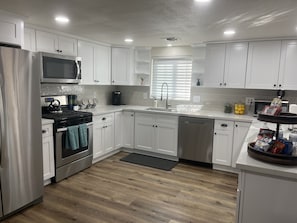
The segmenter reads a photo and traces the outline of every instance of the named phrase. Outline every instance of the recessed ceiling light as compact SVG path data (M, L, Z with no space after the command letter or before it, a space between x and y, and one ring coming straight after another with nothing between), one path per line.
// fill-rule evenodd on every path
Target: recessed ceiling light
M201 3L210 2L212 0L195 0L195 2Z
M226 30L225 32L224 30L224 35L231 36L229 35L234 35L236 33L235 30Z
M57 16L56 18L55 16L55 21L61 24L65 24L69 23L70 20L68 20L70 19L64 16Z
M126 38L125 41L125 42L130 43L134 41L134 40L130 38Z
M167 47L172 47L172 44L167 44Z

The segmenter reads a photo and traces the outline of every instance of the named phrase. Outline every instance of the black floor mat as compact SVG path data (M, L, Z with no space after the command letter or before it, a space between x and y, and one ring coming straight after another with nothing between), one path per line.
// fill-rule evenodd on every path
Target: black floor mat
M153 157L139 154L132 153L121 159L119 160L123 161L141 165L159 169L169 171L176 166L178 162L177 161L173 161L160 158Z

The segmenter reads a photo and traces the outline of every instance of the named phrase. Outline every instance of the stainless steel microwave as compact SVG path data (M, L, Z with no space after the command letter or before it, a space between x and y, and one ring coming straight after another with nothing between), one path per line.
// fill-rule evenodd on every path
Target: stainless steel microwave
M56 54L45 53L41 52L40 54L41 68L42 69L41 74L41 82L44 83L79 83L81 79L81 59L80 57L60 55Z
M259 112L261 112L264 108L266 105L270 105L272 100L263 100L255 99L253 113L254 116L257 116ZM282 112L289 112L289 101L285 100L282 100Z

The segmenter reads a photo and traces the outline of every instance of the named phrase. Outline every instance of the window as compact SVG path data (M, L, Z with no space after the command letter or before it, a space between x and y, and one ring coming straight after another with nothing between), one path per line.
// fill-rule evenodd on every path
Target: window
M166 82L168 85L168 98L172 100L190 100L191 88L192 64L192 60L188 58L160 58L156 59L153 59L153 68L151 86L151 97L159 99L161 98L161 88L162 84ZM163 97L166 97L167 89L165 84L163 90Z

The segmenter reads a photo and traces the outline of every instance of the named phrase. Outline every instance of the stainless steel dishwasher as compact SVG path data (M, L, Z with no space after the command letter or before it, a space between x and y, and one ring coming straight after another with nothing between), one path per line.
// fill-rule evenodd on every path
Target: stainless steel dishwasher
M179 119L178 142L178 155L180 159L195 161L211 164L212 162L213 141L214 127L214 120L206 118L198 118L182 116Z

